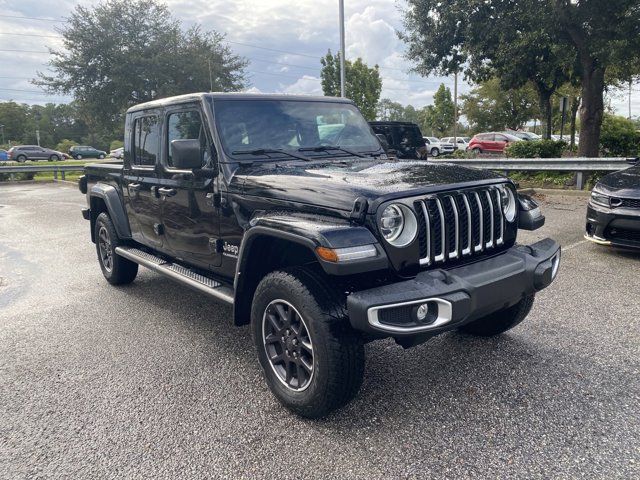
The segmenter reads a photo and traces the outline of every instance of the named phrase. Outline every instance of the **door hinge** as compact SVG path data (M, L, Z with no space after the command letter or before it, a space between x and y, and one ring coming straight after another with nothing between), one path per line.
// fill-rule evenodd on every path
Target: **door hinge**
M158 223L154 224L153 228L156 235L159 236L164 234L164 226L161 224Z
M206 195L207 201L208 204L218 209L221 205L221 195L218 191L213 193L209 193Z

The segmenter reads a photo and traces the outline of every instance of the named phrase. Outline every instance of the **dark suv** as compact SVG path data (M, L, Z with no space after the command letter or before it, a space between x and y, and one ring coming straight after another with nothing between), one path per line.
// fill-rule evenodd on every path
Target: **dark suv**
M395 156L400 159L427 159L427 146L418 125L410 122L390 121L374 121L369 122L373 130L376 135L383 135L389 148L395 152Z
M132 107L126 114L123 164L88 164L79 185L89 206L84 210L103 275L112 284L132 283L140 265L232 306L234 325L250 325L258 359L270 389L285 406L305 417L319 417L349 401L359 391L364 371L364 343L390 336L406 349L452 329L483 336L497 335L519 324L530 311L536 292L552 284L560 262L560 245L548 238L528 246L516 244L517 228L536 229L545 222L535 202L518 194L511 181L492 172L418 161L391 161L355 105L344 98L202 93L163 99Z
M73 159L93 158L104 159L107 154L105 151L99 150L93 147L89 146L74 146L69 149L69 153Z

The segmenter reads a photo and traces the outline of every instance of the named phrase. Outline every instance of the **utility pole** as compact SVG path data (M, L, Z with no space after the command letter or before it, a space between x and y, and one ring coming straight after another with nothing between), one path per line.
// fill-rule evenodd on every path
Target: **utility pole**
M631 113L631 104L632 86L632 79L630 79L629 82L629 95L628 102L629 115L628 117L630 121L632 116Z
M344 16L344 0L339 0L339 13L340 35L340 89L341 97L346 97L345 88L345 39Z
M3 146L5 143L4 130L4 126L2 123L0 126L0 130L2 137L2 142Z
M458 87L458 72L456 71L454 75L454 125L453 130L454 136L453 140L454 144L454 150L457 150L458 145L457 142L457 133L458 111L458 105L457 101L458 91L457 93Z
M213 90L212 72L211 69L211 61L209 57L208 62L209 77L210 83L210 92L214 91Z

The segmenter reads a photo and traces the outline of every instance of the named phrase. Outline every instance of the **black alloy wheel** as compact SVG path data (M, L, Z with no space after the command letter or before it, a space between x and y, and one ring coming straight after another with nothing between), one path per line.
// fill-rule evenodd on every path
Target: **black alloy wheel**
M272 369L281 383L293 391L303 391L309 386L314 374L314 358L312 341L306 324L303 318L293 305L283 299L277 299L268 304L264 312L262 324L262 338L267 358Z
M100 257L101 262L105 270L109 273L111 273L113 269L113 254L110 236L106 226L102 225L99 230L98 235L98 245Z

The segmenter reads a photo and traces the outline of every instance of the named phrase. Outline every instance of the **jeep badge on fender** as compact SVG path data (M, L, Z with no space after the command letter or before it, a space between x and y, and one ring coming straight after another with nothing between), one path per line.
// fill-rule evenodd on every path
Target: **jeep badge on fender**
M441 333L458 329L473 335L489 336L503 333L526 319L537 292L554 282L560 262L560 247L552 238L527 246L515 244L518 229L536 229L545 221L533 199L519 196L512 181L488 171L410 160L390 160L354 103L342 98L226 93L203 93L160 99L127 110L123 164L88 164L79 184L89 203L82 216L89 221L100 267L108 282L118 285L134 281L139 264L233 307L233 322L238 326L250 324L258 360L270 389L280 402L301 416L316 418L344 405L356 395L363 379L365 343L390 336L405 348L419 344Z

